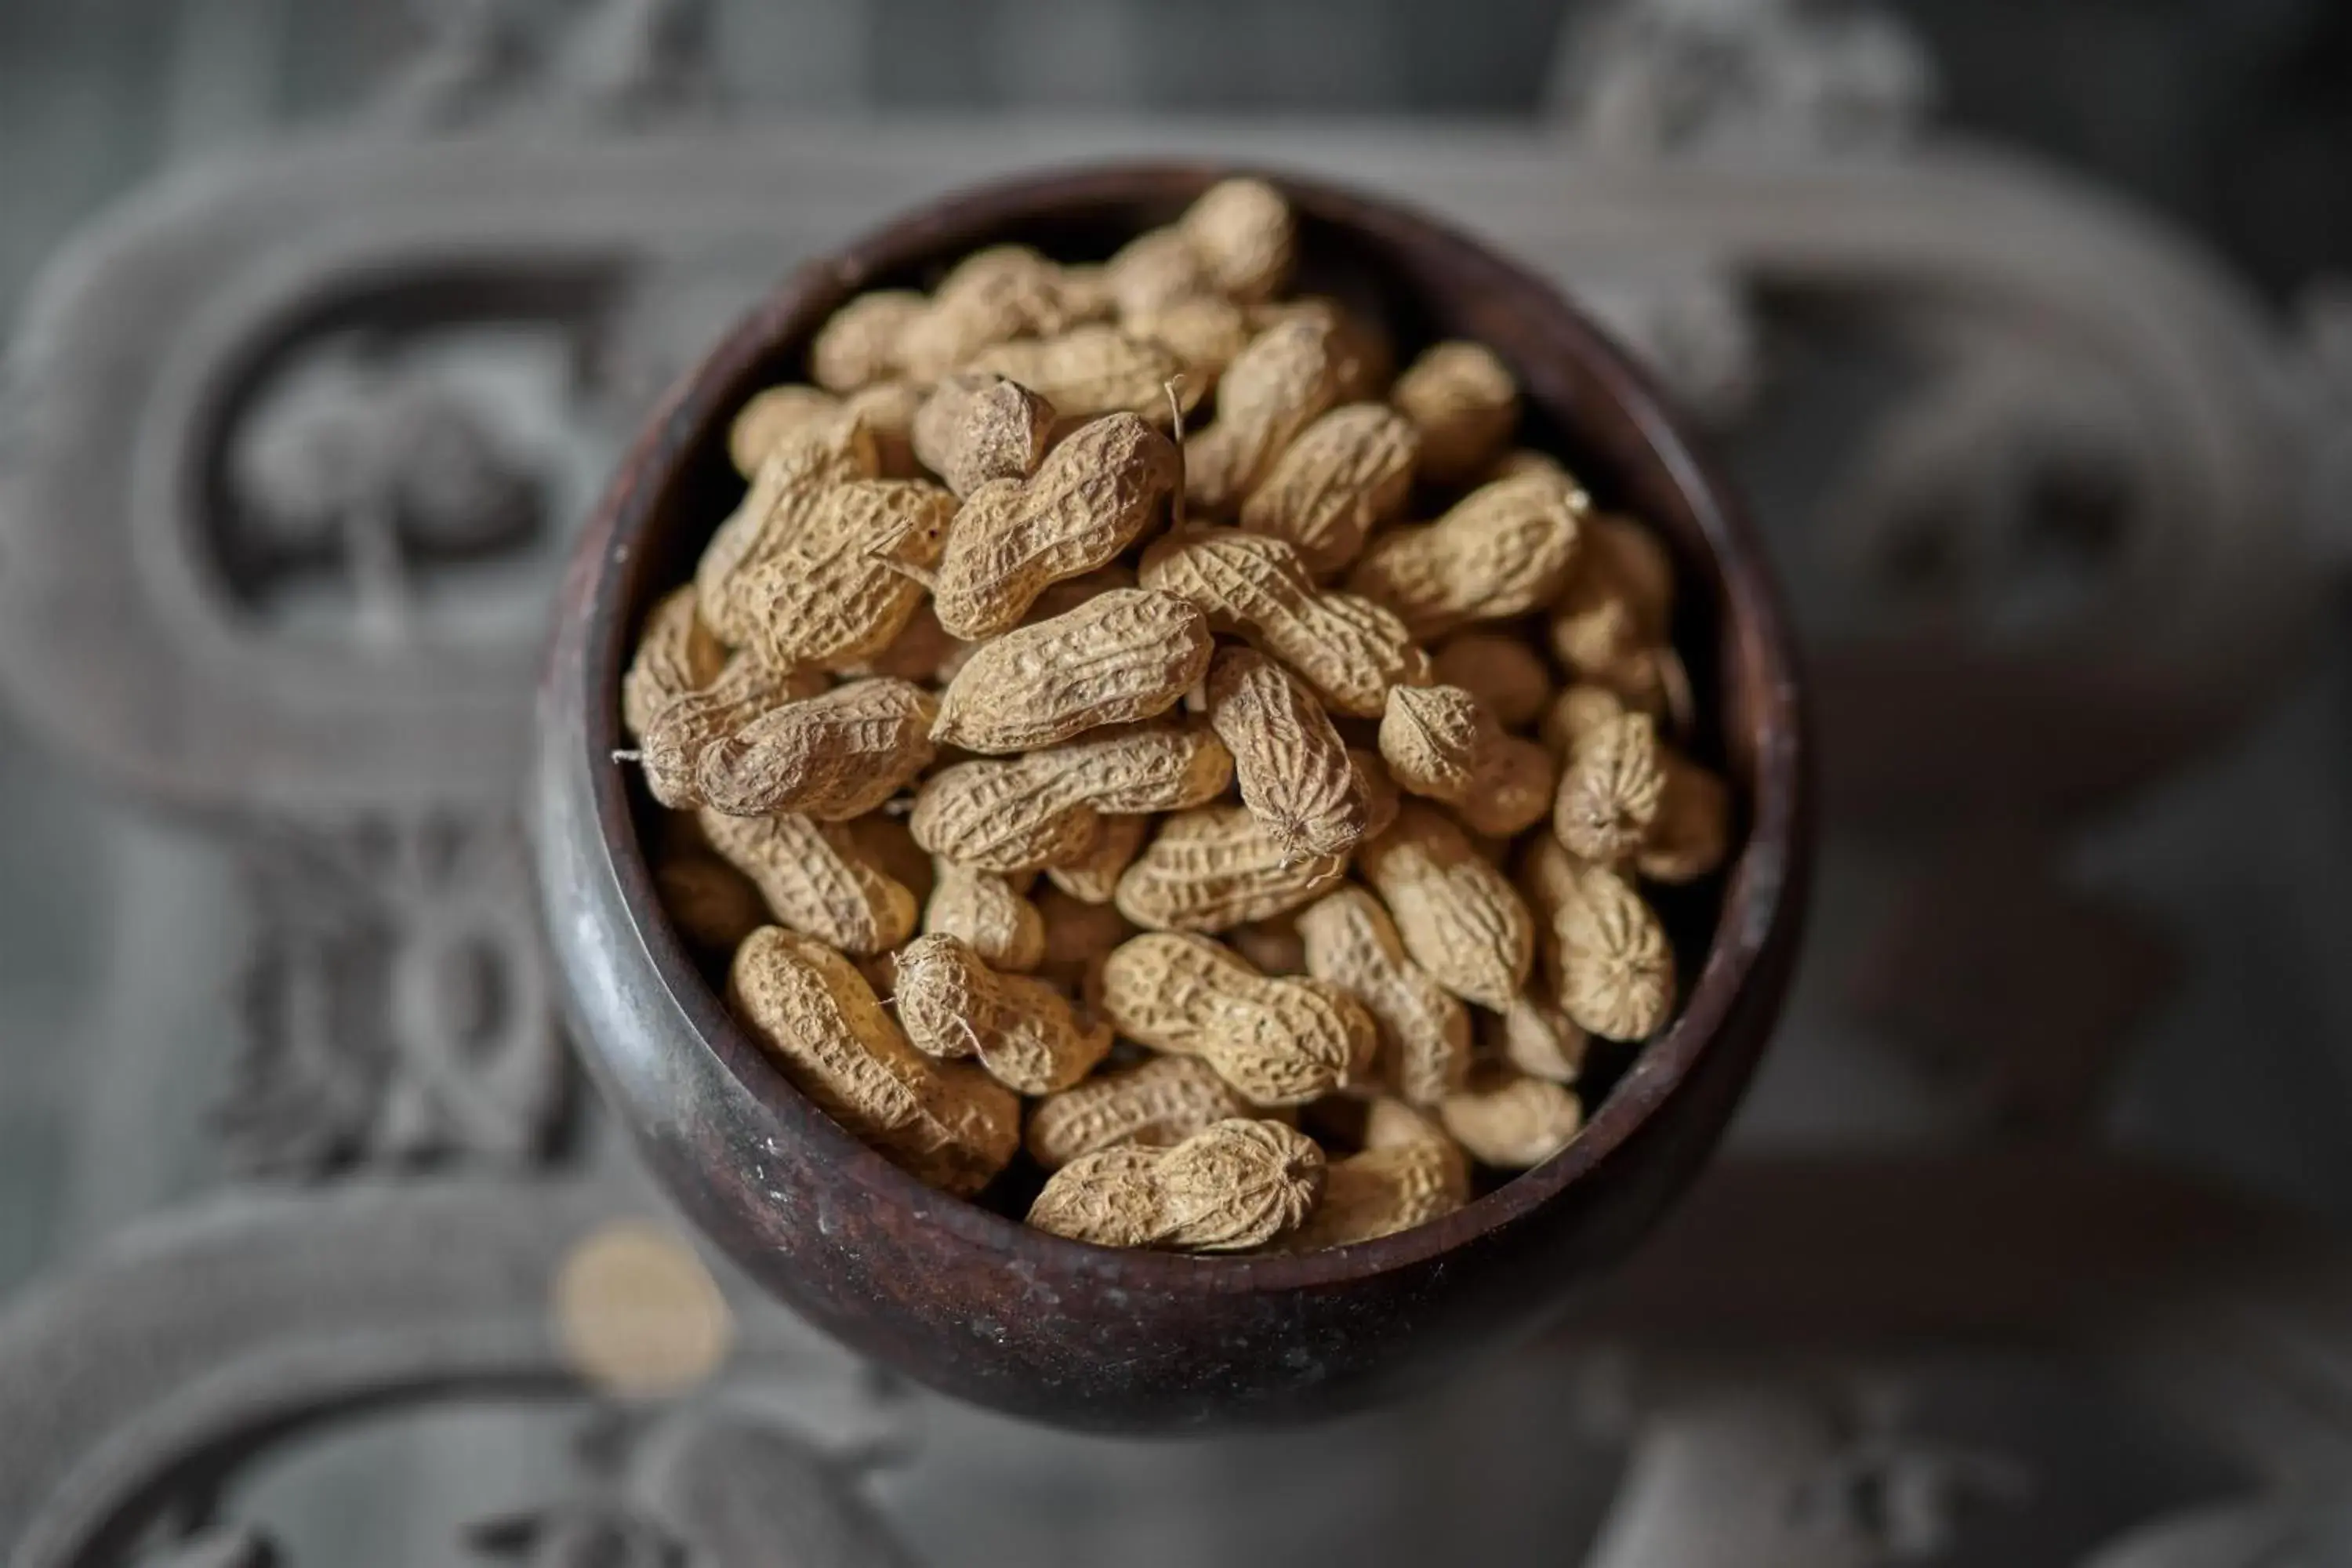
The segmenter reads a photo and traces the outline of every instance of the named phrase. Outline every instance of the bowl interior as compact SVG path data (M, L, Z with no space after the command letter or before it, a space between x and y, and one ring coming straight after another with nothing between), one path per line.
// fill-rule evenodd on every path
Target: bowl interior
M1678 1081L1724 1019L1792 892L1789 859L1800 812L1799 722L1790 655L1757 545L1643 374L1546 283L1427 218L1318 183L1269 174L1292 200L1301 229L1298 291L1332 294L1387 324L1402 363L1431 341L1461 336L1488 343L1514 368L1526 395L1520 440L1562 458L1603 507L1628 511L1660 531L1676 559L1678 589L1674 637L1689 670L1698 721L1688 749L1734 783L1741 847L1723 873L1682 889L1649 889L1682 958L1683 1009L1666 1031L1612 1062L1587 1091L1588 1128L1564 1152L1435 1223L1353 1247L1295 1257L1194 1258L1150 1253L1119 1254L1121 1272L1167 1273L1198 1288L1261 1289L1328 1284L1419 1261L1526 1214L1601 1167ZM1128 166L1034 179L954 197L798 271L674 390L628 468L635 487L608 502L615 522L593 592L586 729L599 816L636 931L701 1040L753 1095L840 1145L834 1157L881 1166L871 1180L985 1247L1079 1266L1104 1254L924 1188L805 1103L737 1025L657 904L645 847L659 810L629 771L602 763L619 745L618 682L645 615L660 594L688 578L705 542L744 491L724 449L729 419L750 395L776 382L806 380L806 346L833 309L866 288L929 285L961 256L987 244L1023 241L1063 261L1100 260L1141 230L1168 221L1227 168Z

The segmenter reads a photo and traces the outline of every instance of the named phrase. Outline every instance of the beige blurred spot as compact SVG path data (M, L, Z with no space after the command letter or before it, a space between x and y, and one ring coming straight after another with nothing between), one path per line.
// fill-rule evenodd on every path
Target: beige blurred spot
M649 1223L624 1222L607 1226L583 1237L567 1256L553 1282L551 1305L557 1343L580 1376L607 1392L623 1397L649 1398L677 1394L702 1383L724 1362L731 1344L734 1323L719 1290L694 1252L676 1236Z

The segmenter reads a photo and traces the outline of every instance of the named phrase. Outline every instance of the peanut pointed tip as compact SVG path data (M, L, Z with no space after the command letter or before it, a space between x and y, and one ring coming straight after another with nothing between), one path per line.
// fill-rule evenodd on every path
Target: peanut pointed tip
M610 752L610 759L616 763L643 763L643 752L634 749L615 749Z
M1171 439L1176 458L1175 479L1171 502L1171 525L1173 530L1181 531L1186 523L1185 500L1188 484L1185 464L1185 416L1180 391L1185 378L1180 374L1161 384L1171 411Z

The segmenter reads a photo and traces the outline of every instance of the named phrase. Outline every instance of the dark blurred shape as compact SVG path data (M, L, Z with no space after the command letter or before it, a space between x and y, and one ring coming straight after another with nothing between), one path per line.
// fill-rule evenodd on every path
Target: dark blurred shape
M467 1528L467 1542L485 1556L539 1568L681 1568L687 1560L687 1545L655 1522L609 1506L582 1503L553 1506L537 1512L479 1521Z

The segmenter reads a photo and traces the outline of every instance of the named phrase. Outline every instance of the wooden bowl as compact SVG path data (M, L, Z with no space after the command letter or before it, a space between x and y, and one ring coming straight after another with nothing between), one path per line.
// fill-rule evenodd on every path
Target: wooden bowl
M1404 354L1437 335L1484 341L1511 363L1527 392L1528 438L1562 455L1603 504L1627 509L1662 531L1679 561L1677 634L1700 701L1699 752L1727 772L1742 805L1744 843L1725 873L1666 908L1682 942L1686 994L1678 1019L1645 1047L1565 1152L1436 1223L1361 1245L1308 1255L1203 1258L1076 1245L926 1187L862 1144L794 1090L730 1015L657 905L644 844L652 809L632 769L617 764L619 677L651 602L679 581L742 489L724 449L730 416L759 387L803 375L803 350L835 308L866 288L925 281L959 256L991 242L1026 240L1066 260L1098 256L1171 216L1227 169L1133 164L1024 179L945 199L798 271L667 395L620 468L572 559L541 694L533 825L547 919L578 1044L606 1099L681 1207L761 1286L858 1351L938 1389L1027 1418L1102 1431L1167 1432L1292 1421L1341 1411L1414 1388L1544 1325L1580 1280L1613 1263L1652 1226L1714 1146L1766 1042L1796 953L1811 850L1806 758L1796 668L1764 559L1735 501L1648 379L1549 286L1472 240L1396 205L1308 180L1272 174L1297 210L1305 286L1365 298L1386 313Z

